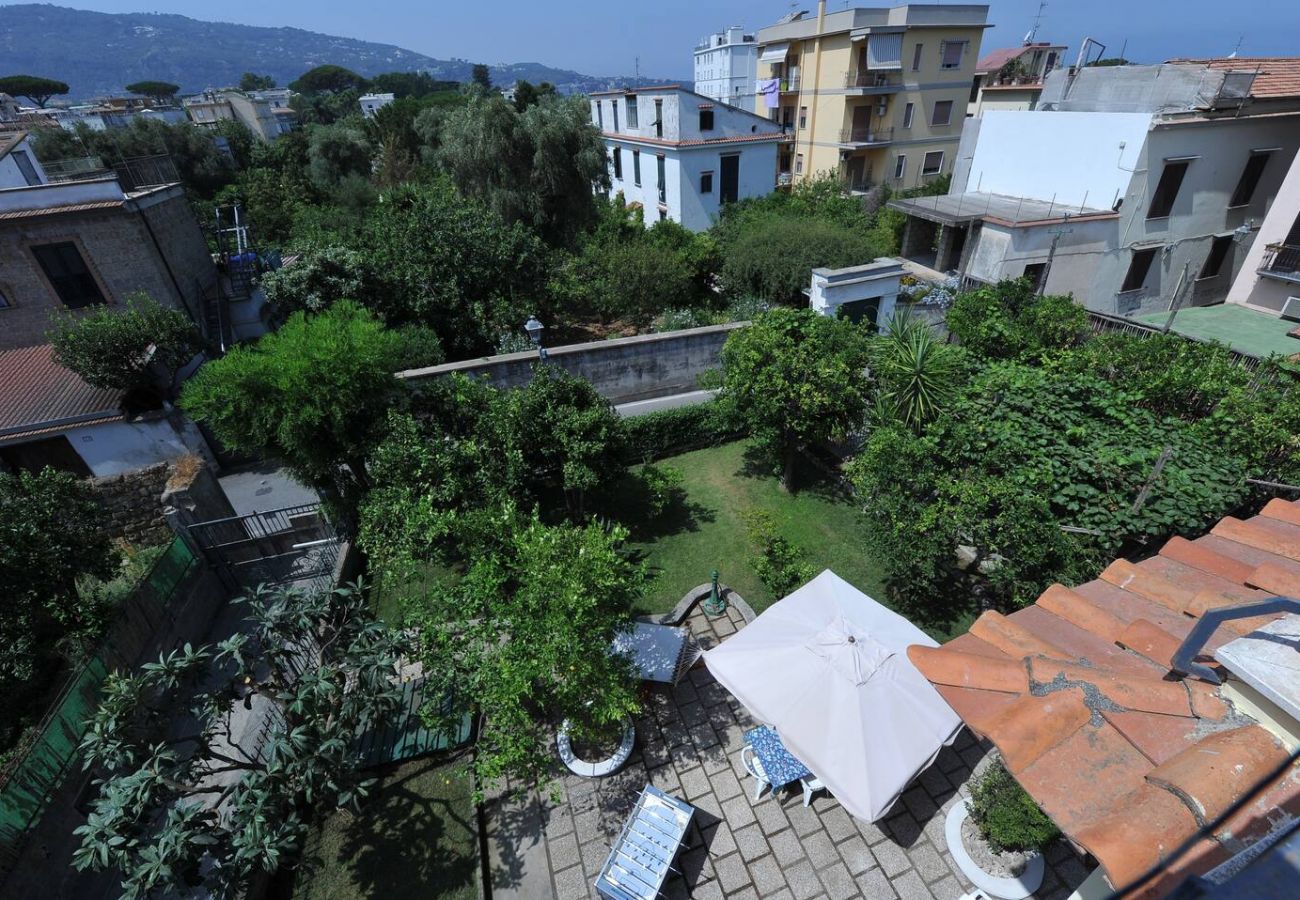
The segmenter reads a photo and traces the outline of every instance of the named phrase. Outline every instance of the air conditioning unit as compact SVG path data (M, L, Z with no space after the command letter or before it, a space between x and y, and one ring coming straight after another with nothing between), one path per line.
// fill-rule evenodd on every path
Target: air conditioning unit
M1300 321L1300 297L1296 296L1289 296L1284 305L1281 312L1281 318L1293 321Z

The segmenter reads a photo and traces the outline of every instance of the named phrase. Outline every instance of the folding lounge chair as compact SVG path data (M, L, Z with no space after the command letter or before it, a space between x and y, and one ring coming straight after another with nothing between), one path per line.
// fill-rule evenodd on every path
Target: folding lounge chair
M607 900L654 900L659 897L693 817L694 807L648 784L643 790L616 841L594 884L598 895Z

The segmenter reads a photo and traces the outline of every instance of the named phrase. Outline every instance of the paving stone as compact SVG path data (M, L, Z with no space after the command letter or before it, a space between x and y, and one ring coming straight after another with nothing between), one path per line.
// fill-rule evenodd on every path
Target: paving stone
M745 887L739 891L726 894L727 900L758 900L759 896L756 890L752 887Z
M733 829L741 828L757 821L748 797L741 795L722 802L723 816Z
M852 819L842 806L836 806L821 814L822 823L834 843L838 843L850 837L857 835L857 829Z
M806 858L802 843L797 834L791 830L786 830L771 837L768 842L778 863L784 868L788 868Z
M819 830L803 838L803 849L815 868L820 870L839 860L839 856L833 843L825 832Z
M671 796L681 796L683 792L681 781L676 772L671 766L662 766L649 771L648 776L649 783Z
M766 897L778 892L786 888L786 881L783 869L774 856L769 854L753 862L749 866L750 876L760 895Z
M665 765L671 761L670 751L666 743L661 740L656 740L647 743L642 749L642 759L647 768L652 769Z
M933 900L933 896L919 874L913 870L891 879L891 884L902 900Z
M550 812L547 816L544 827L545 836L550 839L573 833L574 829L573 818L568 810L564 808Z
M770 847L757 823L734 831L734 838L742 856L748 863L770 853Z
M775 893L766 896L764 900L794 900L794 895L788 887L783 887Z
M810 863L805 860L787 868L785 872L787 881L794 895L797 900L811 900L811 898L824 896L824 890L815 873Z
M674 700L680 707L698 700L699 698L696 685L689 679L683 679L674 686L672 690L672 696Z
M821 870L818 874L826 890L827 896L832 900L847 900L858 896L858 891L854 880L843 863L838 862L831 867Z
M701 765L702 759L701 754L689 741L684 744L674 747L672 751L673 765L679 774L688 771Z
M696 750L702 754L720 746L720 741L715 730L706 722L691 726L691 741Z
M574 835L570 834L556 839L548 839L547 844L552 870L562 870L571 866L581 864L581 856L578 843Z
M722 743L699 754L705 772L712 776L724 771L730 771L739 776L732 759Z
M922 831L921 827L909 813L902 813L886 820L884 829L895 843L903 847L910 847L920 838Z
M821 822L815 811L810 808L803 807L801 802L797 802L783 808L795 831L802 837L810 834L821 829Z
M725 800L742 792L741 784L735 775L728 769L711 776L714 794L720 799Z
M857 884L861 895L868 900L895 900L897 894L891 886L889 878L877 867L858 877Z
M913 866L926 882L932 882L949 875L949 869L937 850L928 841L922 841L909 850L908 854Z
M682 878L671 875L664 885L663 892L663 896L664 900L691 900L690 891L685 882Z
M872 852L881 868L890 879L911 867L910 862L903 849L891 841L886 841L872 847Z
M723 890L729 894L751 884L748 871L743 860L737 852L723 858L713 860L713 866Z
M694 801L693 804L698 811L712 818L705 824L712 824L712 820L722 820L725 818L721 803L711 793Z
M1059 864L1065 860L1074 856L1073 852L1062 839L1053 842L1043 850L1043 854L1047 863L1051 865Z
M697 665L690 670L688 674L689 681L697 687L697 688L716 683L716 679L705 665ZM679 682L678 687L685 681L684 678L683 682Z
M764 833L768 835L774 834L789 827L790 823L780 805L776 801L756 804L753 808L755 814Z
M962 759L972 770L976 768L986 755L986 751L981 747L974 745L959 752Z
M965 890L955 877L949 875L943 879L930 885L930 890L936 900L959 900L965 895Z
M691 801L710 793L712 786L709 778L702 768L698 767L679 774L681 789L686 800Z
M852 875L859 875L876 865L875 859L864 839L860 835L855 836L837 846L837 850Z
M917 779L920 784L930 795L936 803L940 803L954 792L953 786L938 767L932 765L924 770Z
M1053 867L1065 886L1072 889L1076 887L1088 877L1089 871L1081 861L1076 857L1071 856Z
M570 898L576 898L589 896L586 874L580 866L574 866L555 874L555 884L557 897Z
M723 900L724 894L721 886L719 882L715 880L696 884L691 890L690 895L693 900Z
M870 846L874 846L880 842L889 839L889 835L879 826L873 823L869 823L857 821L855 823L859 832Z
M582 868L589 877L595 877L603 866L609 855L609 843L602 840L581 845Z
M713 828L709 829L704 835L704 841L710 856L717 858L728 855L737 849L737 844L734 836L727 823L723 822Z
M730 693L720 685L715 682L710 684L700 687L698 691L699 700L707 708L726 704Z
M907 791L902 795L901 800L913 817L919 822L926 821L938 811L938 807L922 787L916 787Z

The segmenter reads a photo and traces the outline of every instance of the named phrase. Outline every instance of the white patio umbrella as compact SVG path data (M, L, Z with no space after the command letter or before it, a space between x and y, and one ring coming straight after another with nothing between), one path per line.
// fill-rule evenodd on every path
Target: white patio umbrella
M760 720L775 727L787 749L807 766L854 817L875 822L888 811L915 776L932 763L943 745L952 743L961 725L960 719L908 659L905 650L911 644L938 646L918 628L827 570L768 609L703 657L711 673Z

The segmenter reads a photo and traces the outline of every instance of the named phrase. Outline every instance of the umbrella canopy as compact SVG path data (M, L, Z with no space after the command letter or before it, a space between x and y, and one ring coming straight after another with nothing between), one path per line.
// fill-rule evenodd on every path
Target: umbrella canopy
M887 812L913 778L934 760L942 746L951 743L962 724L959 718L909 660L904 650L912 643L934 648L937 644L906 619L889 610L828 570L761 613L755 620L703 656L711 673L759 719L775 727L786 747L812 771L854 817L875 822Z

